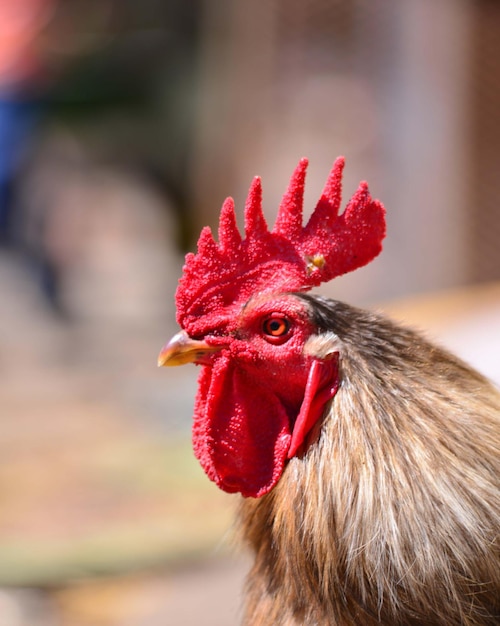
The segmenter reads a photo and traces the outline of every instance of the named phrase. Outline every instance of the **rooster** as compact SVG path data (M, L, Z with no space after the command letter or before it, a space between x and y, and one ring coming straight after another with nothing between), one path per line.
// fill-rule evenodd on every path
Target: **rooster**
M500 455L499 445L500 393L490 382L453 355L427 341L421 335L378 314L307 293L309 289L370 262L380 252L385 234L385 207L372 197L363 182L340 215L343 157L335 163L319 201L306 226L301 225L306 161L299 162L281 203L275 225L270 231L263 216L260 178L253 180L245 207L245 239L236 226L233 199L227 198L221 210L218 244L207 227L201 233L196 254L188 254L176 296L180 332L160 351L159 365L199 364L201 368L193 422L193 448L208 477L226 492L242 494L238 515L242 536L256 557L247 580L243 623L248 626L348 626L395 625L486 626L500 623L499 497Z

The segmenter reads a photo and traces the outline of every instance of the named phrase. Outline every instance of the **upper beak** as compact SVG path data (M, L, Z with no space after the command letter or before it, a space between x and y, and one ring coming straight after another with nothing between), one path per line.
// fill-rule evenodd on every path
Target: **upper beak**
M176 366L199 361L206 355L219 351L222 347L218 346L209 346L205 341L192 339L185 331L179 331L162 349L158 357L158 366Z

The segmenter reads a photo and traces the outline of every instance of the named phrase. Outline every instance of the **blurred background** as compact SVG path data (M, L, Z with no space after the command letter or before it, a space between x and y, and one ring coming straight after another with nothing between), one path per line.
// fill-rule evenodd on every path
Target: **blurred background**
M376 306L419 326L461 354L498 383L500 332L500 3L490 0L242 0L0 0L0 626L229 626L237 623L239 596L247 562L235 545L231 521L237 498L222 494L204 477L190 451L190 420L196 385L196 367L157 371L156 355L175 330L174 294L185 252L194 248L201 225L216 226L222 200L232 194L241 213L252 176L262 175L265 209L271 222L292 171L302 155L310 159L305 205L312 211L336 155L346 155L345 201L363 178L388 209L388 232L383 255L368 267L321 287L322 293L360 305Z

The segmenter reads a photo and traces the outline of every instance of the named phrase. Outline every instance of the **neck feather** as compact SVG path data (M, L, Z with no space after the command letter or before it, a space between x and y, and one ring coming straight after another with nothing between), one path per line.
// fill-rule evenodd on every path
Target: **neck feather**
M255 554L255 563L248 579L247 624L283 626L322 624L349 626L357 624L444 624L494 625L500 584L495 540L500 512L498 500L499 451L495 432L500 414L500 395L484 378L447 353L428 344L421 337L380 318L376 337L371 315L371 341L335 330L345 345L340 357L341 387L327 411L317 438L301 458L291 459L278 485L266 497L242 500L240 516L244 538Z

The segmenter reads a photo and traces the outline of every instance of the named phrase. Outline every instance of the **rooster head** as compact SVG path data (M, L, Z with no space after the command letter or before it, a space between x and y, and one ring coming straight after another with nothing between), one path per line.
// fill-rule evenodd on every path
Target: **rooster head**
M194 411L193 442L195 452L209 478L227 492L238 492L247 497L259 497L270 491L278 482L288 459L303 452L310 434L339 387L338 353L315 349L317 333L309 303L296 295L368 263L380 252L385 230L385 212L381 203L371 198L366 182L361 183L343 213L339 215L344 158L339 157L335 162L320 199L306 226L302 225L303 198L307 159L302 159L295 171L280 206L274 228L269 230L262 211L261 179L254 178L245 207L245 238L241 236L236 224L233 201L230 197L223 203L217 244L209 228L202 229L196 254L188 253L176 295L177 318L182 330L161 350L159 365L177 365L192 362L202 366Z

